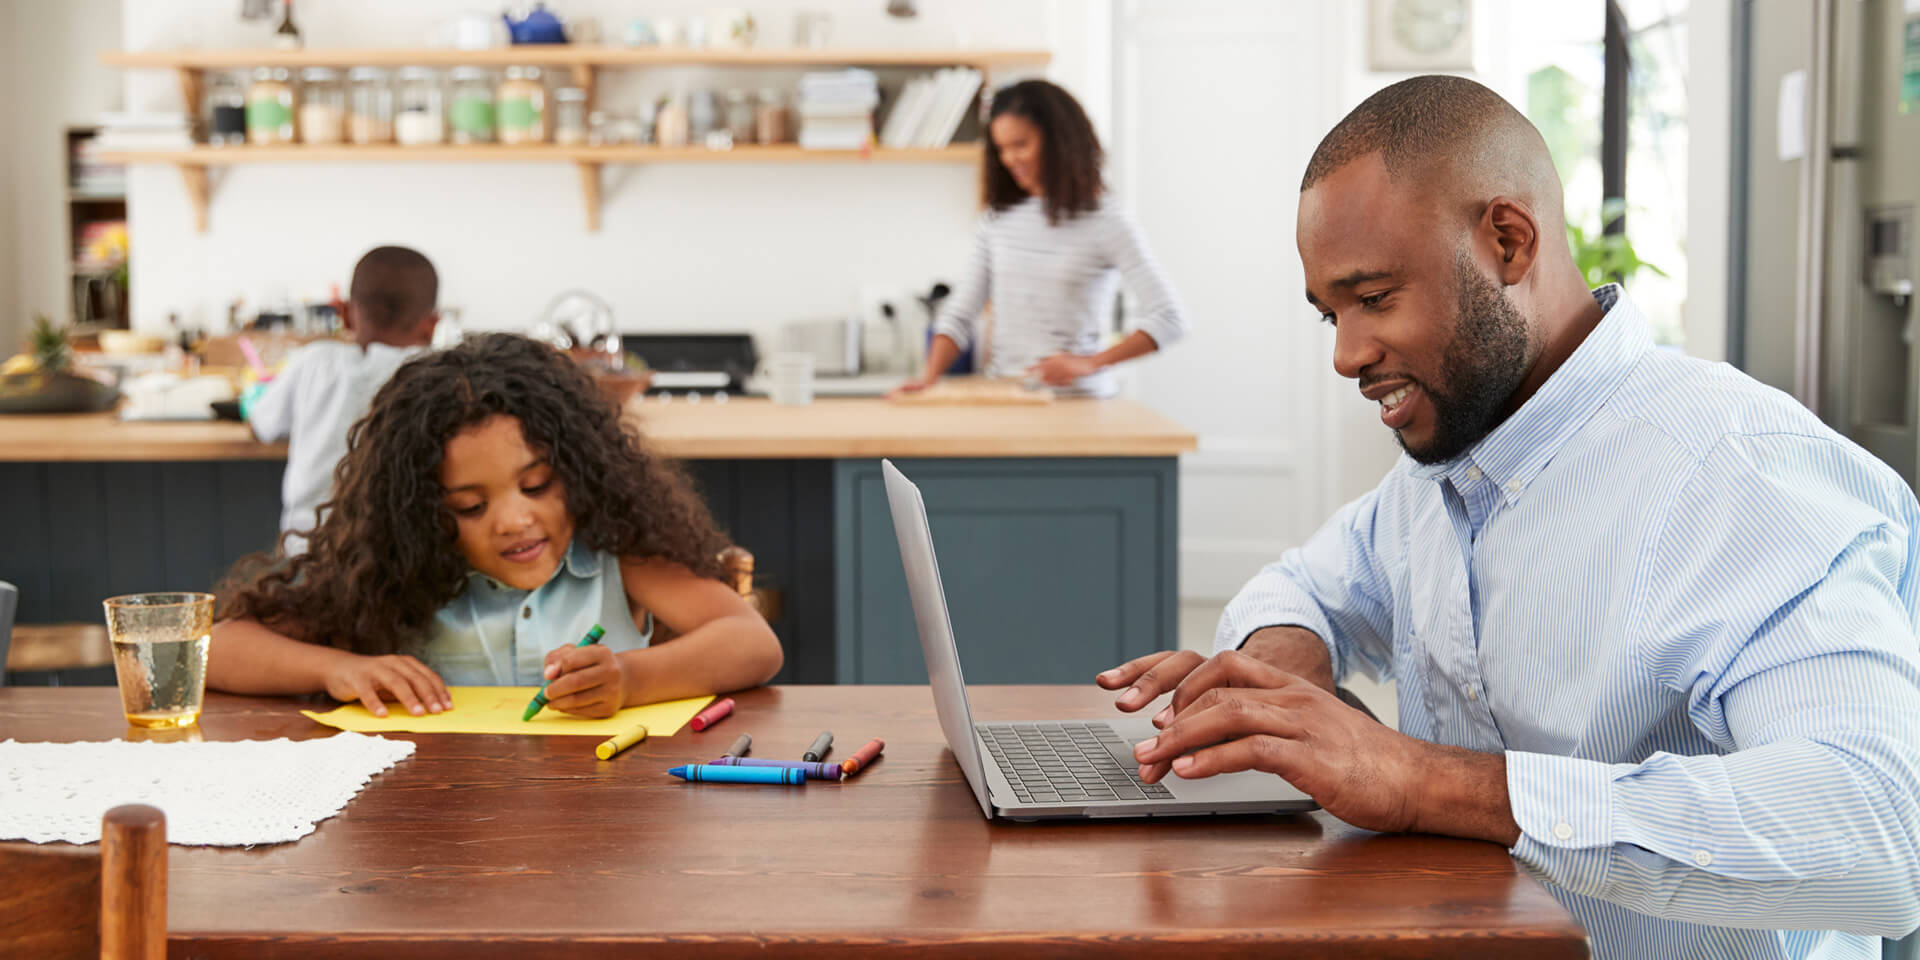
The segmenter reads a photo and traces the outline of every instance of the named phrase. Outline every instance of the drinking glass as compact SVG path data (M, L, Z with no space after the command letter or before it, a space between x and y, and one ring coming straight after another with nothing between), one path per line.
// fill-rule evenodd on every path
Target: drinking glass
M130 725L149 728L171 728L195 725L202 707L214 599L211 594L178 592L134 594L110 598L103 602L125 714Z

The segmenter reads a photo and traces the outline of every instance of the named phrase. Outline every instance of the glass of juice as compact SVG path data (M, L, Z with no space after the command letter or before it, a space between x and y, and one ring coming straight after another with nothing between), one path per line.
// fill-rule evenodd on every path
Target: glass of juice
M195 725L202 707L214 598L210 593L137 593L110 598L103 602L126 719L134 727L171 728Z

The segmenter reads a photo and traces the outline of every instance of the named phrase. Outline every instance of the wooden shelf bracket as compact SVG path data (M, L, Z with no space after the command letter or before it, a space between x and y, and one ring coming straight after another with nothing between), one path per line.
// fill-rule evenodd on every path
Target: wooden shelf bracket
M585 208L587 231L595 233L599 232L601 222L602 166L599 162L576 162L580 178Z

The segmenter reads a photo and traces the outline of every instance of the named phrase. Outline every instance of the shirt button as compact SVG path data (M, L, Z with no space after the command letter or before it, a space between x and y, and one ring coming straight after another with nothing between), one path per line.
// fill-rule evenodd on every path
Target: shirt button
M532 613L530 606L526 606L522 608L522 615L523 619L531 619Z
M1553 830L1555 837L1562 841L1569 841L1573 836L1574 832L1572 827L1567 822L1560 822L1554 826Z
M1710 866L1713 861L1713 857L1710 852L1703 850L1699 850L1694 853L1693 860L1699 866L1704 868Z
M1475 687L1469 685L1467 689L1467 696L1470 701L1474 701L1477 700L1477 691Z
M1507 484L1506 489L1513 494L1517 494L1522 491L1523 487L1522 482L1516 479Z
M1481 470L1476 466L1469 466L1466 472L1467 477L1471 480L1476 481L1480 480L1483 475Z

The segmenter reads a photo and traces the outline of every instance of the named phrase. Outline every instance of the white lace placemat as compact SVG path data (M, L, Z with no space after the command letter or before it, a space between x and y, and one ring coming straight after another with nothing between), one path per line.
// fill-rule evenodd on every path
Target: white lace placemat
M0 840L97 842L104 811L121 804L146 803L165 812L168 841L183 845L242 846L293 841L313 831L317 823L339 812L373 777L414 753L413 742L345 732L324 739L214 742L0 742Z

